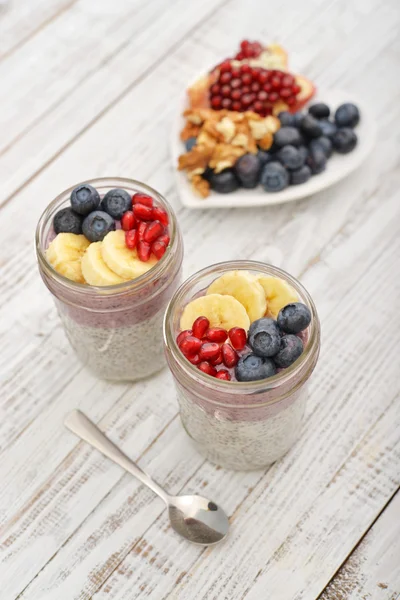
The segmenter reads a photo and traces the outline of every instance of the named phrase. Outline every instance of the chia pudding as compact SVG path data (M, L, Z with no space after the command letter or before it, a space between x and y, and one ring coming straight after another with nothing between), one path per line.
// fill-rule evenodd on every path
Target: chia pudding
M320 326L315 306L309 294L298 281L282 270L262 263L250 261L239 261L216 264L201 271L187 280L175 293L168 307L164 321L164 333L167 361L175 382L183 427L200 452L210 460L226 468L241 470L251 470L264 468L282 457L292 446L300 434L308 394L307 383L318 359L320 343Z
M87 182L66 190L51 203L40 218L36 234L36 249L40 273L45 284L53 295L66 335L79 358L94 374L103 379L133 381L153 374L165 365L162 338L162 325L165 308L180 282L183 253L182 237L173 211L165 199L153 189L139 182L119 178L107 179L103 178Z

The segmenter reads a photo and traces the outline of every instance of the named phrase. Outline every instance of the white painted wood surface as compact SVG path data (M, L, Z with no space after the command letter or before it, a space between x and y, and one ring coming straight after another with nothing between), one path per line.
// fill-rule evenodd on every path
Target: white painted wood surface
M135 599L232 600L270 598L274 600L359 599L393 600L400 591L399 547L400 419L397 343L394 332L399 330L399 160L398 3L284 0L275 11L262 0L207 0L200 2L153 0L43 0L33 3L14 0L0 16L0 177L0 225L0 376L1 382L0 455L1 597L7 600ZM143 179L166 194L176 208L184 234L186 275L218 259L251 258L275 262L301 278L315 298L323 324L322 355L313 379L303 436L286 458L265 473L231 473L209 464L191 448L180 426L171 378L167 371L134 386L96 381L77 361L66 341L50 297L36 272L32 241L36 220L47 203L62 189L84 178L116 174ZM192 74L226 56L243 36L283 42L295 66L323 87L338 87L362 95L377 112L380 136L376 151L355 175L319 196L295 204L267 209L191 212L181 207L175 192L168 154L168 133L176 99ZM172 492L204 490L220 501L232 517L232 533L224 545L206 551L187 545L170 531L161 501L62 428L63 415L77 405Z

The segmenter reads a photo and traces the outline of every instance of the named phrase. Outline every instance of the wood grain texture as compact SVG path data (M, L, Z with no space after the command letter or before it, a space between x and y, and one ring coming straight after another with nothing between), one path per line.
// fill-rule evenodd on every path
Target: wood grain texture
M3 238L0 247L0 401L0 510L2 546L0 576L4 597L38 600L169 598L242 600L264 597L315 599L323 590L343 563L399 486L399 413L397 365L385 359L396 343L390 334L398 325L398 273L399 151L396 139L400 122L395 3L308 2L300 4L286 0L272 14L267 2L210 1L203 3L129 2L95 2L80 0L17 48L1 64L12 67L11 81L18 85L9 98L0 95L6 147L0 158L1 200L9 200L0 211ZM137 385L114 385L97 381L81 367L67 343L49 295L36 273L34 253L27 252L37 219L49 200L72 182L108 173L142 178L168 196L176 210L185 236L185 271L186 275L219 259L249 258L274 261L302 279L316 300L323 324L323 350L312 388L303 437L289 455L266 473L230 473L207 463L189 445L180 426L172 382L167 371ZM295 58L294 63L321 86L347 88L379 108L379 149L354 176L318 196L294 204L263 209L191 213L181 207L174 191L168 153L168 134L175 103L187 81L205 65L215 64L242 37L281 40ZM75 438L61 426L65 414L76 405L88 413L104 430L172 492L205 490L233 515L232 537L220 548L203 551L183 543L170 531L160 501ZM385 552L377 569L396 590L390 553ZM24 94L38 90L33 73L46 89L40 103L28 102ZM83 32L94 14L92 37L70 44L76 32ZM373 567L370 578L359 577L364 594L375 588ZM51 36L63 34L58 53L51 55ZM22 123L12 122L14 101L22 112ZM28 54L41 59L28 77ZM377 555L371 546L365 571ZM391 522L397 510L392 509L385 523ZM334 591L335 578L325 593ZM377 600L386 599L382 587Z

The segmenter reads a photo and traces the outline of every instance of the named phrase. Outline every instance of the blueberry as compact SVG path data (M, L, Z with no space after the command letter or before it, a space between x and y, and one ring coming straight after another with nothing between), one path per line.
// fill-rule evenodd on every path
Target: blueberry
M214 173L213 169L211 169L208 165L202 175L202 179L203 178L208 181L210 181L211 177Z
M331 139L333 136L337 131L337 127L335 124L328 120L323 119L319 121L319 125L322 131L322 135L327 137Z
M310 114L304 116L300 123L300 131L309 139L319 138L322 134L322 130L319 121Z
M309 149L309 155L306 160L306 163L309 167L313 175L318 174L325 170L326 166L327 160L325 153L321 147Z
M270 152L268 152L263 150L259 150L257 154L258 157L260 161L261 167L262 167L269 162L276 159L274 159L274 155Z
M186 140L185 145L187 152L191 151L194 146L196 145L197 139L196 137L190 137L190 138Z
M325 154L326 158L330 158L332 154L332 144L331 140L327 137L326 136L322 136L318 138L311 141L309 146L312 153L315 149L320 148Z
M293 114L293 126L298 128L304 116L304 113L300 112L298 112Z
M265 379L276 374L276 368L274 362L268 358L263 358L253 354L249 354L240 358L235 368L236 379L243 382L259 380Z
M53 227L56 234L61 233L67 233L82 234L82 223L83 217L74 212L70 207L59 210L54 217L53 223Z
M307 165L303 165L302 167L296 170L290 172L290 183L291 185L295 185L302 184L306 182L310 179L312 174L311 171L310 167Z
M209 180L211 188L215 191L219 193L229 193L233 192L239 188L240 186L239 182L233 170L231 169L226 169L218 173L212 173Z
M291 145L287 145L280 149L277 155L280 161L286 168L290 170L294 170L300 168L304 164L305 160L304 151L300 151L300 148L297 148Z
M277 192L282 190L289 185L289 175L287 171L280 163L276 162L271 162L266 164L262 171L260 180L262 185L267 192Z
M268 318L261 318L252 323L249 330L249 344L255 355L265 357L263 358L274 356L279 351L281 340L279 328L275 320Z
M89 214L84 220L82 226L83 233L90 242L95 242L102 241L108 232L115 230L115 221L109 214L103 211L98 210Z
M350 128L340 128L333 137L332 141L334 149L338 152L342 154L346 154L350 152L354 149L357 144L357 137L354 131Z
M259 178L261 170L261 163L259 157L256 155L248 153L244 155L239 158L235 164L235 172L237 176L243 187L248 189L253 188L257 186L259 182Z
M287 305L281 309L278 315L277 322L280 328L286 333L296 334L307 328L311 321L311 313L308 307L304 303L295 302Z
M308 156L309 152L307 147L303 145L299 147L299 151L304 160L303 159L303 163L304 163Z
M282 127L285 126L294 126L294 115L293 115L288 111L283 111L278 114L278 118L280 121Z
M124 190L119 188L115 188L108 191L103 198L101 204L101 210L107 213L115 219L120 220L125 212L132 209L132 199L130 195Z
M300 146L302 142L302 138L298 130L294 127L283 126L274 135L274 142L278 148L288 145Z
M330 110L329 106L324 103L315 103L309 107L308 111L314 118L319 119L328 118L330 114Z
M70 197L70 201L72 209L77 213L84 216L95 210L99 207L100 203L100 198L99 194L95 188L88 184L84 184L75 188L72 192Z
M296 361L303 352L303 343L301 339L295 335L290 334L282 337L281 340L281 347L278 353L274 357L274 363L279 367L284 368L288 367Z
M360 114L359 110L357 106L351 103L346 103L339 106L336 111L334 116L336 125L339 127L355 127L359 123L360 119Z

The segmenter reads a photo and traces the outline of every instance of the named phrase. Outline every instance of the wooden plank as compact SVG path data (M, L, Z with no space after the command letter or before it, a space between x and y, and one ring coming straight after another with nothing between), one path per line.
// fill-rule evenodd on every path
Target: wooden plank
M0 93L2 139L0 141L0 172L5 184L0 202L7 200L27 181L120 98L155 64L169 53L202 20L210 16L225 0L206 0L197 6L182 0L166 4L164 0L134 0L119 0L117 12L113 2L108 0L100 5L92 0L81 0L63 18L54 22L25 46L0 65L0 76L7 84ZM30 78L26 77L26 68L30 68ZM48 135L48 131L57 131L57 135ZM54 39L59 42L54 52Z
M105 580L129 551L129 557L106 583L107 597L112 598L113 580L117 579L115 598L132 598L133 590L157 598L161 585L165 595L169 589L172 598L242 598L252 583L260 594L257 583L267 577L278 577L274 597L291 598L306 588L310 599L323 589L341 562L399 484L397 469L400 428L395 426L400 418L399 404L393 401L396 366L388 364L384 381L378 381L376 375L384 358L378 341L367 357L360 351L377 332L393 323L394 291L396 284L391 275L390 256L397 233L394 219L400 211L395 195L386 204L387 211L373 212L361 228L339 247L323 256L323 262L309 269L306 279L314 286L314 297L327 297L330 310L324 317L326 339L320 366L313 381L311 399L303 436L292 452L265 475L258 473L239 474L219 471L207 462L199 466L196 453L185 446L183 440L172 436L171 453L160 458L161 471L167 465L182 486L184 478L193 479L187 489L202 489L204 482L209 493L221 502L233 516L233 534L224 545L213 550L215 572L209 573L209 554L185 544L172 535L169 542L160 531L163 521L151 527L147 520L142 524L147 550L134 551L138 536L133 536L123 517L114 536L107 538L107 553L91 541L98 538L96 532L106 530L109 515L125 513L126 500L122 493L108 495L21 596L30 599L52 597L56 590L61 597L72 590L84 590L83 599L94 593L93 580ZM320 576L303 588L301 577L295 572L290 595L283 596L279 557L290 554L292 546L297 558L287 565L304 565L307 574L307 559L327 562ZM390 302L375 329L369 327L369 315L377 310L381 298L368 293L373 283ZM357 514L352 530L345 536L348 521L334 513L342 509L344 515ZM337 526L328 537L332 557L324 546L326 521ZM345 347L335 333L341 326L348 332ZM365 299L365 311L348 310L358 305L360 295ZM343 262L343 277L337 278L334 267ZM166 443L160 438L159 454ZM295 545L297 535L301 537L302 545ZM186 461L181 471L182 451ZM378 258L371 254L370 248L374 248ZM152 567L159 556L159 567ZM333 360L339 348L339 359ZM193 472L188 466L194 460ZM185 570L180 583L175 583ZM352 328L346 326L351 317ZM357 273L357 287L353 282Z
M77 0L41 0L35 0L35 2L27 2L24 0L7 0L4 4L0 3L0 22L1 26L0 47L0 60L3 59L29 40L43 28L47 26L51 21L58 18L74 4Z
M340 600L344 598L348 600L357 600L361 598L381 600L396 600L400 593L400 571L399 567L400 545L400 490L385 509L354 551L342 566L321 596L319 600Z

